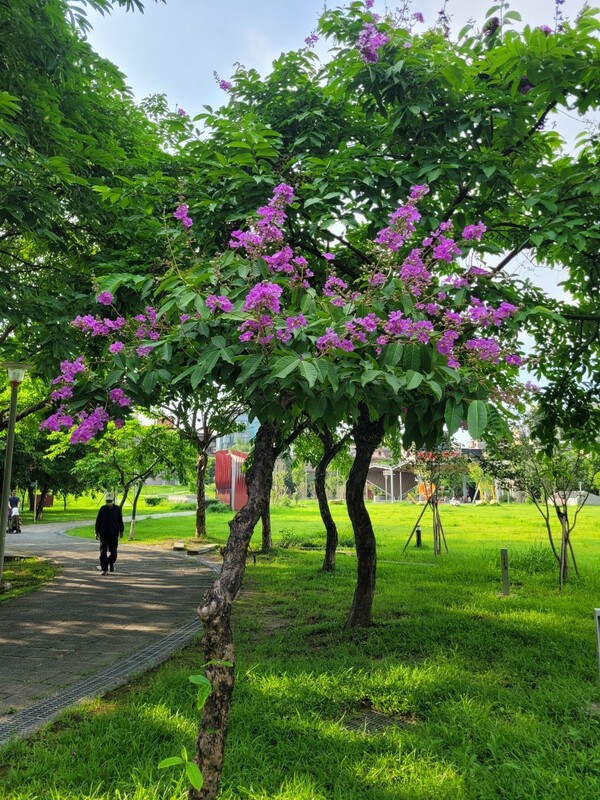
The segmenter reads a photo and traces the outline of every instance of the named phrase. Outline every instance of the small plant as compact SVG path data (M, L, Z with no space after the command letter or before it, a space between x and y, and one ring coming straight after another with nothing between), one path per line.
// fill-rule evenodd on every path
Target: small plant
M556 567L556 561L551 549L540 543L538 543L526 549L518 550L511 558L511 567L515 569L531 575L552 572Z
M158 765L159 770L173 766L182 766L189 782L196 790L200 790L203 785L203 776L197 764L189 758L186 748L182 746L181 756L174 756L166 758L160 761ZM189 681L193 684L197 686L197 698L196 702L198 710L201 712L212 691L212 686L209 680L202 674L188 676ZM232 662L224 660L211 660L203 666L218 665L229 667L233 667Z
M214 513L227 513L231 511L229 506L218 501L207 502L206 508L207 512Z
M157 506L161 504L165 501L165 498L161 496L150 496L145 499L147 505L152 507Z

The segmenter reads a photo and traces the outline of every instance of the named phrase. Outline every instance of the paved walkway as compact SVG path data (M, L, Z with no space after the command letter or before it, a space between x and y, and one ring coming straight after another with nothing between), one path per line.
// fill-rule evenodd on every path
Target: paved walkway
M204 592L215 580L215 567L201 557L141 546L122 540L114 573L104 576L98 571L98 542L69 536L63 532L78 523L67 524L39 524L23 527L23 533L7 535L6 554L38 555L59 563L62 572L54 581L39 590L0 604L0 745L12 735L24 735L38 728L64 708L80 699L97 696L160 662L191 640L201 631L195 612Z

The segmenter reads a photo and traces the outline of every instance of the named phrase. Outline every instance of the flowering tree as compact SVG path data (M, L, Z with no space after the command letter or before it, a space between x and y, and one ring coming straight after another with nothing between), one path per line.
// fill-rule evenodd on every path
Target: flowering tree
M371 456L386 430L403 418L405 443L435 444L446 426L452 434L465 419L472 435L477 438L488 426L502 430L502 393L514 389L520 358L516 351L517 307L502 301L493 305L494 283L487 271L459 263L459 255L486 232L482 222L466 226L455 240L450 222L442 222L432 233L417 235L429 189L416 185L374 239L368 271L353 283L336 276L334 253L323 253L328 275L318 284L308 259L285 242L286 210L297 200L292 186L280 184L246 227L232 232L229 252L207 263L194 245L193 222L181 205L173 213L181 227L171 242L172 268L158 289L159 308L149 305L130 321L117 313L113 294L101 291L97 302L111 310L102 315L76 318L72 325L83 332L97 354L99 341L106 341L102 358L64 362L54 395L61 406L45 423L48 428L70 427L72 442L86 441L103 430L111 412L122 413L135 393L173 360L190 365L178 374L178 381L189 380L193 391L204 380L213 380L242 399L261 423L248 479L249 501L233 520L221 574L200 605L210 677L215 689L204 710L197 758L206 769L222 746L233 679L231 666L234 657L229 620L231 603L241 584L249 539L267 501L275 458L294 424L305 418L334 425L346 420L351 426L357 454L347 484L348 510L355 533L358 559L357 588L347 624L369 624L375 584L375 535L362 497ZM93 403L71 415L65 403L75 396ZM94 404L102 391L108 391L105 402ZM486 301L477 297L478 287L485 287ZM206 730L219 730L220 744Z

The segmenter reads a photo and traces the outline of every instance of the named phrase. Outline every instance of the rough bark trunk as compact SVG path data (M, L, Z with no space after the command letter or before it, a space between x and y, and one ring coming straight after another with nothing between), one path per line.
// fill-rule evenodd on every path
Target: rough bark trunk
M261 546L262 552L269 552L273 548L271 523L270 504L270 495L267 499L266 506L261 516L262 530L262 544Z
M272 425L264 424L259 428L254 443L254 456L252 465L247 472L248 502L236 515L230 523L230 534L224 553L221 573L211 589L206 592L198 612L204 628L203 648L207 663L206 675L214 688L203 709L201 725L197 740L195 759L203 775L204 783L202 790L190 788L189 800L216 800L222 767L231 699L234 685L234 667L225 666L222 661L235 662L231 623L232 604L241 586L245 569L248 546L255 526L263 514L270 494L276 453L274 448L276 432Z
M357 581L352 604L346 626L349 628L370 625L376 577L376 543L372 525L364 500L364 490L372 455L382 438L384 431L383 419L370 420L367 407L361 406L358 420L353 428L352 434L356 449L356 455L346 485L346 498L347 508L354 533L357 556Z
M315 492L318 500L319 510L326 532L326 549L322 569L329 572L334 571L336 563L336 554L338 543L338 536L337 527L331 513L326 492L326 478L327 470L332 460L340 451L344 445L346 437L334 444L334 438L329 429L323 428L318 434L323 446L324 453L322 458L315 468Z
M205 478L208 461L207 454L203 446L202 450L198 449L196 465L196 501L197 505L196 512L196 522L195 539L206 538L206 515L205 492Z

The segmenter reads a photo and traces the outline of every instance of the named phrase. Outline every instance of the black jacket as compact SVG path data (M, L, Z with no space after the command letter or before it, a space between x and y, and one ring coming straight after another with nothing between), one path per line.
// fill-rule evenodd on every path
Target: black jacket
M121 508L112 504L101 507L96 518L95 529L97 536L104 537L117 536L123 533L124 526Z

